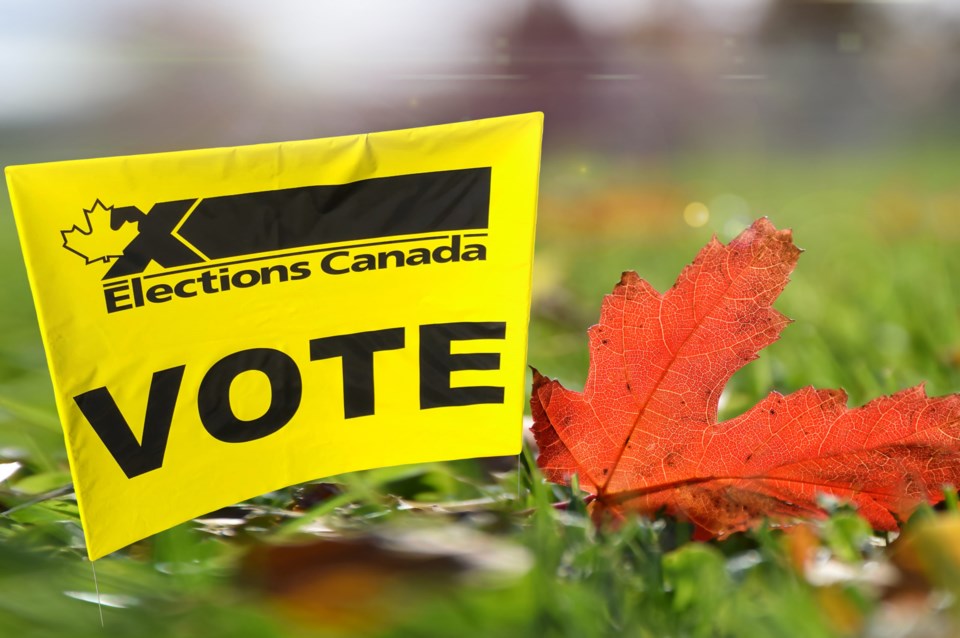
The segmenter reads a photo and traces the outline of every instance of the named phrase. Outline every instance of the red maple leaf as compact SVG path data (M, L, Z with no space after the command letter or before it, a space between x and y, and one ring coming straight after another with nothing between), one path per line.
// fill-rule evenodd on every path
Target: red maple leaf
M854 504L875 529L892 530L921 502L941 501L943 485L960 485L960 394L930 399L921 385L849 410L844 391L805 388L786 396L773 392L738 418L717 422L718 398L731 376L777 338L790 320L772 308L800 256L789 230L779 230L762 218L726 246L714 238L682 273L672 288L663 295L630 271L603 301L600 322L589 330L591 366L583 393L571 391L535 372L532 399L533 431L540 448L538 464L549 481L565 484L576 473L583 488L595 494L594 517L621 517L630 510L650 515L662 510L695 523L701 535L724 535L750 527L767 518L784 525L798 518L823 517L820 495L827 494Z

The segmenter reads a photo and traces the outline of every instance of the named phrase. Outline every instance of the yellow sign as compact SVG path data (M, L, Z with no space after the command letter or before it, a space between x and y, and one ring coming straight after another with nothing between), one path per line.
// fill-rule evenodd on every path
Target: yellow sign
M535 113L432 127L319 140L8 167L6 176L39 318L91 560L205 512L298 482L371 467L519 452L542 116Z

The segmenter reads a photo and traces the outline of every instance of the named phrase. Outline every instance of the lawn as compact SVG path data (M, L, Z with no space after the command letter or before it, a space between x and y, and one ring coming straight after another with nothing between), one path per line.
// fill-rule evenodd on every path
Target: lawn
M0 205L0 461L21 465L0 487L0 636L578 636L951 636L959 634L960 520L954 497L937 511L922 507L901 538L875 533L843 503L828 503L830 519L788 531L765 527L718 542L692 542L690 525L665 518L631 520L616 529L594 527L580 492L544 483L529 445L520 459L471 460L366 471L274 492L169 530L96 562L96 583L85 549L35 318L7 200ZM935 144L877 153L779 156L695 154L645 159L553 154L543 167L529 363L573 388L581 386L588 370L585 329L597 319L601 299L630 268L664 291L713 233L726 242L761 215L794 230L794 241L806 251L776 307L795 321L761 357L734 376L721 402L721 419L737 415L773 389L786 393L808 385L846 389L852 406L924 381L931 396L960 390L960 154Z

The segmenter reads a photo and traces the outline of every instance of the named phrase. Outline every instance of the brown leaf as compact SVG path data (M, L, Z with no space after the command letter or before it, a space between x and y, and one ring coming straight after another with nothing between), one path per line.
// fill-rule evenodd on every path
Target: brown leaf
M445 594L453 584L475 578L486 580L518 577L529 568L530 558L523 549L461 526L449 525L435 529L393 530L388 534L310 540L292 544L263 544L252 547L241 563L240 579L249 587L261 592L295 618L314 624L357 631L373 631L394 620L424 596Z

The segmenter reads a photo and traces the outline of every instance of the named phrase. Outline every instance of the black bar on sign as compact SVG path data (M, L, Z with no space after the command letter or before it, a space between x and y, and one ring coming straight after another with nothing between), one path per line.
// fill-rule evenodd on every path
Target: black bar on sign
M346 184L301 187L202 199L177 233L211 260L331 243L419 233L487 228L491 169L485 167L367 179Z

